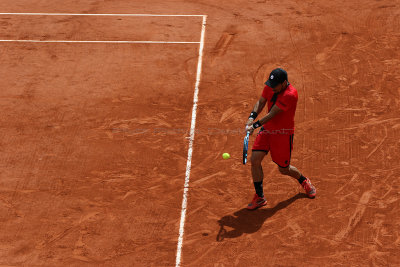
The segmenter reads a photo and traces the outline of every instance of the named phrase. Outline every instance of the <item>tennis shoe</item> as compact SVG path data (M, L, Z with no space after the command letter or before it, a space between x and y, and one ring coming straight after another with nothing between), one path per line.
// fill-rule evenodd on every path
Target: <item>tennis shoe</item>
M267 203L265 197L260 197L256 194L255 194L251 203L248 204L247 209L249 210L253 210L266 205Z
M310 198L314 198L316 195L316 191L315 187L311 184L311 182L307 177L306 180L304 180L302 184L301 184L304 189L305 190L308 197Z

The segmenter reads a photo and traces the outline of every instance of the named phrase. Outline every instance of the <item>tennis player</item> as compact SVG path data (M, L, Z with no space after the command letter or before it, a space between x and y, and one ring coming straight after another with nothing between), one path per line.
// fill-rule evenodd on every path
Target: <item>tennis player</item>
M246 207L251 210L256 209L267 204L263 191L263 182L264 176L261 163L264 157L270 152L272 161L276 163L281 174L290 176L297 180L304 189L308 197L313 198L316 196L316 190L309 179L303 176L298 169L290 164L291 154L293 147L294 125L294 120L298 96L297 90L288 82L288 76L286 71L278 67L271 72L262 93L262 95L254 107L246 124L246 130L252 134L255 129L260 128L252 148L251 163L251 169L255 190L256 192L251 203ZM268 102L268 114L255 122L254 121Z

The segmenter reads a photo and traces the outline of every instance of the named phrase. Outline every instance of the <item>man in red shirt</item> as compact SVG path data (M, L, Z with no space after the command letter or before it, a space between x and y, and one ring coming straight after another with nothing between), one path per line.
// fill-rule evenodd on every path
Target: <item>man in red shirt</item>
M254 185L256 192L252 201L246 208L253 210L267 204L263 193L263 189L262 185L264 176L261 163L264 157L270 152L272 160L276 163L281 174L287 175L296 179L303 187L308 197L314 198L316 194L316 190L309 179L303 176L296 167L290 165L291 152L293 148L294 119L298 97L297 91L288 81L287 72L280 68L273 70L270 74L265 87L260 98L254 107L246 124L246 130L252 134L255 129L261 127L252 148L251 163L251 169ZM268 114L254 123L254 120L268 102Z

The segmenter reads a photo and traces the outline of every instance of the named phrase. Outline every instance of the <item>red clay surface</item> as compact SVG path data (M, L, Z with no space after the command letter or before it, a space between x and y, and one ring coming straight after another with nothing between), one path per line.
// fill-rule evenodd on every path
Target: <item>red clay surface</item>
M400 266L399 164L400 156L400 51L400 5L392 1L320 1L312 3L297 1L229 1L219 4L214 1L71 1L65 2L21 0L0 3L0 12L208 14L203 64L182 256L182 266ZM0 264L14 266L174 266L175 262L188 143L198 52L198 44L32 44L0 43L1 60L0 127ZM315 200L305 198L299 185L290 178L280 175L268 156L264 161L265 189L268 205L254 212L243 210L253 194L249 165L241 165L242 129L251 109L260 94L267 73L276 66L286 67L291 82L299 91L292 164L312 180L318 191ZM19 17L1 15L0 20L0 39L126 40L200 41L201 18L145 18ZM231 153L231 160L221 160L223 151Z

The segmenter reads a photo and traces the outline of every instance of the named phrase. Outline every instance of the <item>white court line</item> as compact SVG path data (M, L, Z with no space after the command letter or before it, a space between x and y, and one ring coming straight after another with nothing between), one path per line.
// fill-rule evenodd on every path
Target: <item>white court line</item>
M187 163L186 168L186 173L184 187L182 204L180 224L176 258L176 267L180 267L183 240L185 219L186 215L187 205L187 196L189 189L189 183L191 167L192 156L193 150L193 144L195 133L195 129L197 108L199 88L202 68L202 63L204 43L207 16L205 14L203 17L201 36L200 41L198 61L195 88L193 102L192 115L190 133L188 153Z
M0 42L12 42L33 43L95 43L124 44L198 44L201 42L188 42L168 41L84 41L86 40L80 41L60 40L1 40L0 38Z
M46 16L127 16L131 17L135 16L142 17L203 17L206 15L185 15L175 14L171 15L165 14L99 14L71 13L0 13L0 15L19 15Z
M137 17L203 17L204 19L204 15L182 15L176 14L178 15L156 14L96 14L74 13L0 13L0 15L9 15L44 16L114 16ZM201 42L188 42L166 41L80 41L58 40L0 40L0 42L10 42L33 43L108 43L113 44L111 43L120 44L198 44Z

